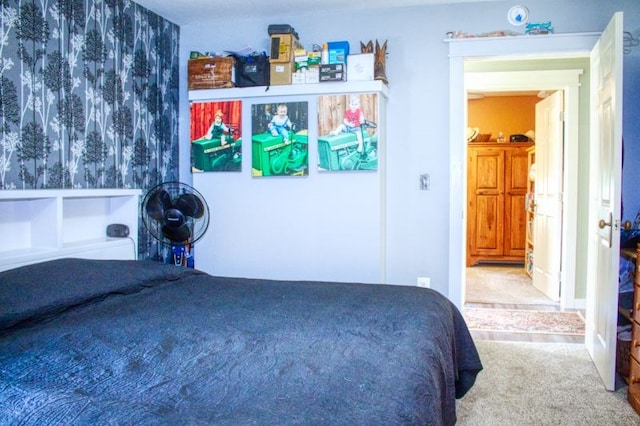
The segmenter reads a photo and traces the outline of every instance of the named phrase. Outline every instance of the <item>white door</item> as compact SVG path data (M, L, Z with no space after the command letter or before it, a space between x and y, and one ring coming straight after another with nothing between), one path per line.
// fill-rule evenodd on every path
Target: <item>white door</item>
M560 300L561 237L562 233L563 175L564 128L563 115L564 95L562 91L558 91L536 104L535 129L536 134L535 153L536 175L535 179L534 194L535 205L533 238L534 244L533 279L533 285L555 302Z
M622 97L623 15L618 11L614 16L593 49L591 55L591 96L590 189L589 222L589 251L586 317L586 345L606 388L613 391L615 387L615 367L619 255L621 195L622 119Z

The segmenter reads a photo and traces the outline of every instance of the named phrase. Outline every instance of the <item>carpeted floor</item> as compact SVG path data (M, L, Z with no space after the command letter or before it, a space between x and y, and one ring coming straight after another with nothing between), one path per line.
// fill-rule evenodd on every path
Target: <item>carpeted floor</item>
M533 286L531 279L526 273L523 266L517 265L480 265L466 268L465 303L501 304L558 305Z
M583 318L578 314L574 312L548 311L501 309L473 308L465 307L462 312L470 330L518 333L535 333L569 335L584 335L585 324Z
M626 401L626 386L615 392L606 391L583 344L488 341L475 341L485 369L478 376L475 386L457 403L458 426L477 426L582 425L640 425L640 418Z

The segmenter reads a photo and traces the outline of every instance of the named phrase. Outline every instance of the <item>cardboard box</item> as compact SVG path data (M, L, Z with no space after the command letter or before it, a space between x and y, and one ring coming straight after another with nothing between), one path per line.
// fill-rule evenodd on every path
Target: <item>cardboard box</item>
M317 67L314 67L307 69L305 73L305 84L310 84L319 83L319 68Z
M293 62L287 63L270 63L270 85L288 85L292 84L292 76L295 66Z
M342 63L336 64L321 64L319 71L319 82L342 81L347 81L346 70L346 65Z
M348 55L347 70L348 81L370 81L374 79L374 53L364 53L361 54Z
M292 74L292 84L305 84L306 77L306 73L305 70L299 70L301 71L297 71Z
M294 61L294 52L298 49L304 49L294 34L275 34L271 36L270 53L270 63L289 63Z
M234 87L232 80L232 73L234 66L234 57L202 57L204 58L190 59L188 62L188 90L224 88Z
M318 51L312 51L308 53L307 57L308 55L307 62L309 67L318 67L321 63L321 58L322 52Z
M295 52L294 60L295 66L295 70L298 71L308 68L308 57L306 51L299 49Z
M329 64L347 63L347 58L349 54L349 43L346 41L339 41L335 42L329 42L327 47L328 47Z

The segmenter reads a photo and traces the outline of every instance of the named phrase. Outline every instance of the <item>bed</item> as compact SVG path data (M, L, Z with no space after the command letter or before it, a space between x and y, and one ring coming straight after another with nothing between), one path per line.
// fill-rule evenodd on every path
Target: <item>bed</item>
M456 423L455 401L471 389L482 365L466 324L456 307L436 291L419 287L327 282L280 281L212 276L197 270L148 261L65 259L49 261L0 272L0 424L218 424L223 425L270 424L350 424L414 424L447 425Z

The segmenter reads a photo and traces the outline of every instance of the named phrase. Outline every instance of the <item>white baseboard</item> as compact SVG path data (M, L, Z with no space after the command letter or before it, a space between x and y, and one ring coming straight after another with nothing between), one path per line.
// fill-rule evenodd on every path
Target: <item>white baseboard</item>
M585 310L586 308L586 299L574 299L574 306L569 309Z

